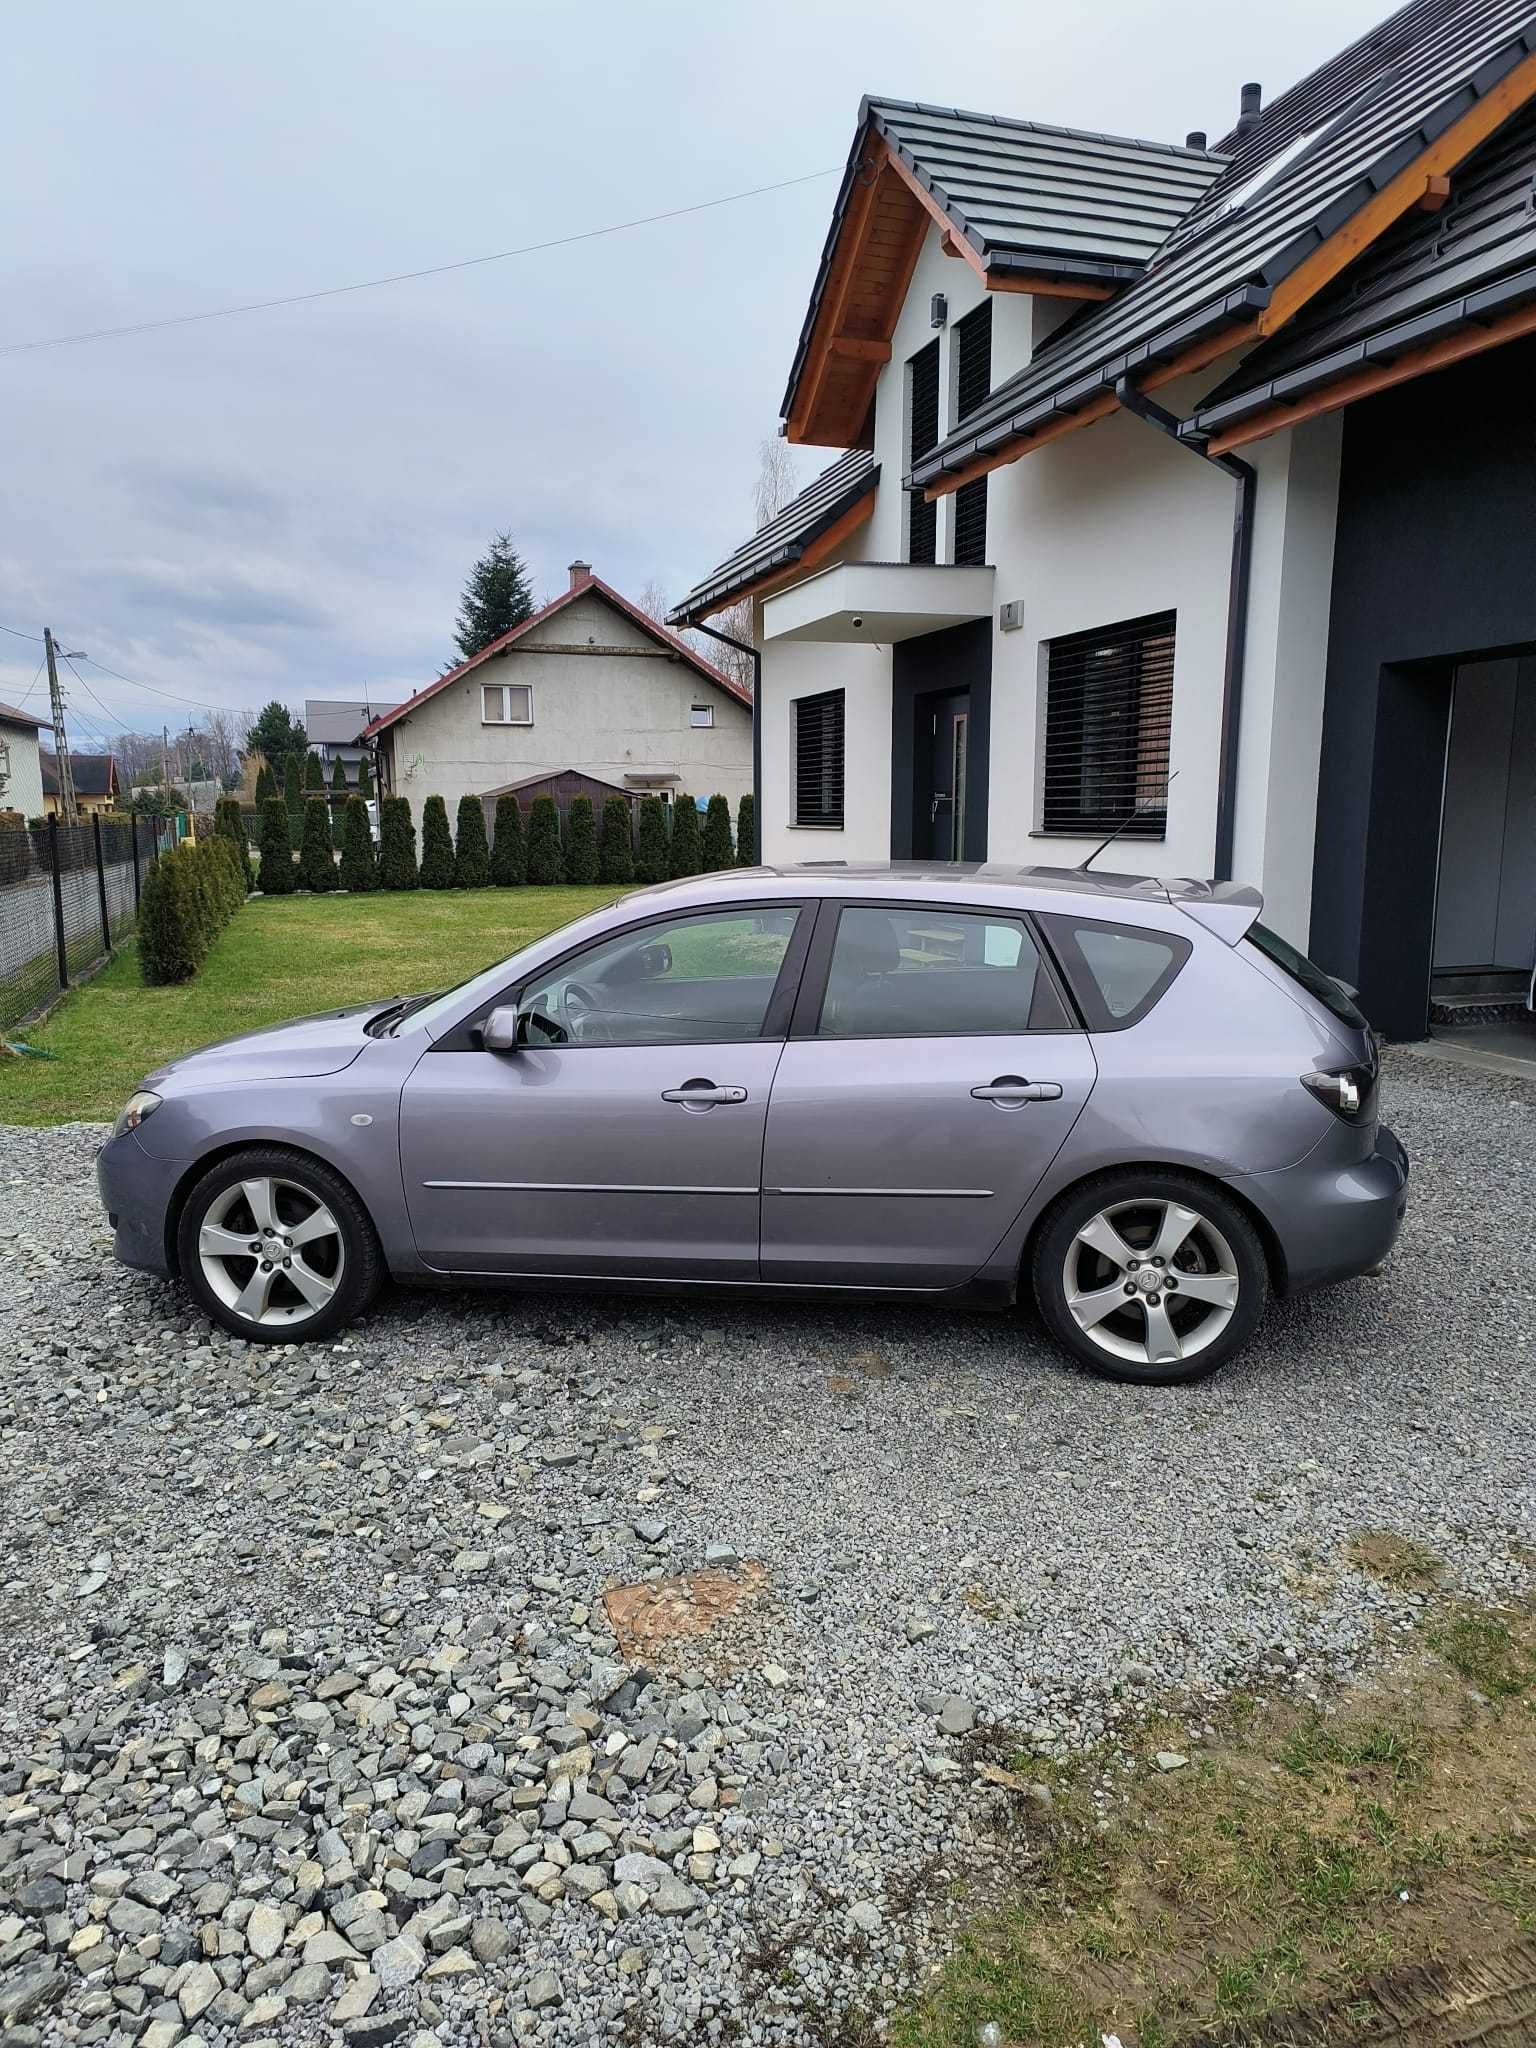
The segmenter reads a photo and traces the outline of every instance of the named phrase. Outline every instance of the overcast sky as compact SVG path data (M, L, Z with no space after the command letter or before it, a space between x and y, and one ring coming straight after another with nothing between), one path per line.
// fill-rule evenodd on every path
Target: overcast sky
M674 598L748 532L759 439L771 431L836 188L830 175L786 191L579 245L355 295L125 337L4 354L0 622L35 633L46 623L107 667L197 702L255 707L273 696L403 696L442 666L464 572L496 528L510 528L543 595L557 593L576 554L634 596L653 578ZM864 90L1167 140L1231 125L1244 79L1277 92L1384 12L1363 0L1292 0L1244 9L1209 0L1101 0L1092 10L1007 0L781 1L769 9L703 0L537 7L506 0L278 0L259 8L210 7L205 0L78 0L73 6L8 10L0 119L7 280L0 343L19 342L314 290L579 232L842 164ZM191 709L84 669L106 710L70 685L101 732L195 717ZM27 692L42 648L0 634L0 698ZM809 449L796 454L805 475L831 456Z

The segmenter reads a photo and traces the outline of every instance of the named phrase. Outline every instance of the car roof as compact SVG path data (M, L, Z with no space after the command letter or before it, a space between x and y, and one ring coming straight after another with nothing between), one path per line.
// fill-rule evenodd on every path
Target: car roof
M652 900L680 905L716 903L729 894L758 899L790 893L822 897L875 896L946 904L962 896L970 901L1066 910L1072 907L1105 918L1113 904L1185 909L1224 937L1238 937L1262 909L1262 895L1250 886L1235 883L999 863L936 863L894 861L789 863L722 871L660 883L620 899L627 908Z

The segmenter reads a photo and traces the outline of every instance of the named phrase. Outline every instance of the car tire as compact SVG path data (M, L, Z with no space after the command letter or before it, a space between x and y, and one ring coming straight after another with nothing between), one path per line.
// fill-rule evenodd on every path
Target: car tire
M1250 1219L1234 1200L1213 1184L1191 1175L1150 1169L1104 1174L1066 1193L1048 1211L1032 1245L1031 1281L1042 1319L1059 1344L1075 1358L1109 1378L1140 1385L1175 1385L1205 1378L1244 1348L1266 1311L1270 1289L1266 1252Z
M222 1328L253 1343L301 1343L327 1338L365 1311L383 1283L384 1265L376 1233L364 1206L340 1175L305 1153L285 1147L263 1145L229 1155L201 1177L187 1196L178 1224L177 1245L181 1276L199 1305Z

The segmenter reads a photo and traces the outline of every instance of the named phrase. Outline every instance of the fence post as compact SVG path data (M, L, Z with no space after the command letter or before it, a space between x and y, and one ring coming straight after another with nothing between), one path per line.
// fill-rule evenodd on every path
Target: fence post
M141 888L139 834L140 830L140 820L135 815L130 821L133 879L135 921L139 912Z
M104 954L111 956L112 942L108 898L105 874L100 812L92 812L93 837Z
M63 905L57 813L48 817L48 836L50 852L58 979L61 991L69 986L67 952Z

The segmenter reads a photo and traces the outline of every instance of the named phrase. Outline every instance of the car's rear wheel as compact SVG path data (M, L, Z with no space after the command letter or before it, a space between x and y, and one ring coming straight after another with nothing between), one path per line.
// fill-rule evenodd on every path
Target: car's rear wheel
M1054 1337L1077 1358L1110 1377L1141 1384L1167 1385L1190 1381L1212 1373L1246 1344L1263 1315L1269 1294L1267 1258L1253 1225L1237 1204L1215 1187L1191 1176L1147 1171L1105 1175L1070 1192L1053 1207L1035 1241L1032 1278L1039 1309Z
M178 1251L181 1274L201 1307L226 1330L257 1343L300 1343L328 1336L361 1313L377 1292L384 1272L378 1242L369 1217L345 1181L318 1161L284 1147L261 1147L235 1154L213 1166L190 1192L178 1224Z

